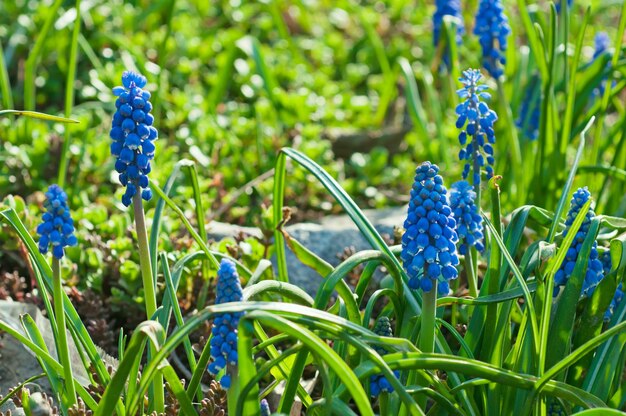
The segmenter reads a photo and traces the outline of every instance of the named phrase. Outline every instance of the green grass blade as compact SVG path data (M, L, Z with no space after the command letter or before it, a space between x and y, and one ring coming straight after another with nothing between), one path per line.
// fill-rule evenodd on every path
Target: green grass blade
M570 168L570 172L557 206L554 217L556 219L560 219L563 211L566 205L575 176L577 168L582 156L586 141L585 138L586 134L596 118L592 117L587 124L585 128L581 133L580 137L580 141L574 162ZM554 220L551 225L548 234L547 241L551 244L554 240L559 222L559 221Z
M406 86L405 94L408 104L409 110L417 127L418 134L422 137L428 137L428 119L420 98L414 72L408 60L401 56L398 60L398 64L404 77ZM446 165L449 165L450 160L449 152L442 152L447 155ZM438 139L447 141L447 137L444 135L440 135ZM447 143L442 142L442 147L447 148Z
M72 34L68 67L68 71L66 80L65 101L65 118L70 118L74 104L74 85L76 73L78 46L78 38L80 33L81 23L81 12L80 10L81 0L76 0L75 6L76 12L76 17ZM67 168L70 155L69 148L71 135L69 127L65 127L64 139L61 151L58 170L58 176L57 183L60 187L64 187Z
M243 316L242 320L257 320L268 326L272 327L297 339L308 347L316 352L324 361L337 375L341 380L343 384L350 393L361 415L374 415L369 400L360 383L348 365L322 340L309 330L288 320L275 315L258 311L253 311ZM254 397L254 402L258 404L258 398Z
M567 252L571 246L577 233L586 217L591 205L591 199L581 209L579 213L575 219L562 244L557 251L556 256L551 262L545 278L545 288L544 290L545 298L543 302L544 306L541 317L541 328L540 351L538 366L539 375L543 374L547 358L551 314L552 310L553 299L554 276L560 268L566 256ZM554 324L558 325L557 320Z
M164 295L168 297L171 311L165 311L164 314L167 318L166 324L169 323L170 314L173 310L176 323L179 327L185 324L176 295L178 286L173 283L172 278L168 264L167 255L164 253L160 253L159 256L166 285L166 291ZM190 340L187 338L183 340L183 344L188 361L191 373L195 371L196 362ZM166 328L163 322L160 323Z
M174 211L185 226L185 227L204 252L216 271L219 267L219 263L213 254L209 249L206 242L202 239L198 233L193 227L183 212L164 192L159 186L151 182L151 189Z
M64 382L75 382L72 380L63 380L63 373L57 373L41 358L38 355L36 358L44 372L48 377L52 390L60 401L63 412L67 412L68 403L68 399L64 393L65 390L63 386ZM44 339L35 322L29 314L20 315L20 322L26 334L32 342L48 354L50 353ZM57 337L55 332L55 342Z
M585 273L587 269L590 252L597 235L599 229L600 223L599 219L595 218L591 221L590 226L578 256L574 270L571 275L559 300L546 346L546 368L550 368L567 355L567 351L569 344L575 317L577 304L581 294Z
M489 229L492 238L499 246L505 259L512 271L523 291L532 331L534 351L537 355L539 351L539 330L536 318L534 303L526 282L522 274L507 249L505 245L493 225L483 212L483 219L487 228Z
M314 302L313 298L297 286L289 283L270 280L266 280L245 288L243 292L244 300L251 300L258 296L269 292L276 293L307 306L313 306Z
M0 41L0 93L2 96L2 104L5 109L9 109L14 107L11 86L4 55L4 50Z
M57 116L46 114L40 112L32 111L27 111L7 109L0 111L0 116L14 115L27 117L37 119L48 121L64 123L79 123L79 121L73 119Z
M95 416L104 416L113 414L117 400L121 397L122 391L135 364L135 360L140 354L146 341L151 342L155 347L157 354L160 346L158 338L158 332L164 337L164 331L161 325L155 321L145 321L138 326L135 330L126 349L126 357L119 364L117 370L108 384L95 412ZM138 404L140 397L143 402L143 395L144 391L139 390L133 395L126 398L127 408L128 414L135 414L138 409ZM146 377L145 373L142 382Z
M200 189L197 171L195 163L192 162L183 164L182 167L187 170L191 182L195 204L195 209L198 232L203 241L208 241L205 223L205 213L202 200L202 194ZM205 305L208 290L209 280L208 282L209 272L209 266L208 261L204 260L202 263L202 275L205 282L202 287L198 296L198 307L201 308Z
M160 232L163 212L163 209L165 205L165 201L163 199L159 199L156 204L153 214L149 240L149 249L152 266L152 270L157 270L158 248L158 237ZM166 182L163 191L165 195L169 196L182 166L189 162L186 160L181 160L175 164L173 169Z
M563 359L549 369L535 384L535 389L540 391L547 381L553 378L558 374L562 372L603 343L615 335L626 330L626 322L623 322L615 326L614 326L603 333L591 339L569 354Z
M575 71L569 79L566 108L560 144L560 153L564 155L566 152L570 139L573 123L574 111L576 95L576 88L577 74ZM590 14L590 6L588 6L584 14L581 27L579 29L579 35L577 41L573 60L571 64L573 68L577 68L579 66L580 58L584 41L584 37Z

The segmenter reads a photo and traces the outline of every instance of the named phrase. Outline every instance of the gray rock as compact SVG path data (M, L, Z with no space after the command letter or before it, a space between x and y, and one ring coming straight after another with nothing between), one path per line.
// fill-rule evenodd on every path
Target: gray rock
M3 333L0 337L0 395L6 395L10 389L30 378L42 373L42 369L33 353L10 335ZM49 320L43 316L35 305L3 300L0 304L0 319L22 334L25 333L20 323L20 316L28 314L32 317L48 348L52 357L56 358L56 353L54 337ZM84 386L88 385L90 381L69 331L67 335L72 363L72 369L75 379ZM46 377L37 380L27 386L31 392L41 391L53 395ZM116 367L117 361L105 354L103 350L96 348L106 363ZM1 407L0 411L8 411L10 407ZM40 401L40 396L34 396L35 403Z
M371 248L352 221L348 215L324 217L319 223L300 223L286 226L286 231L303 245L334 266L340 263L338 256L347 247L354 247L357 251ZM304 265L287 248L287 259L290 282L296 284L308 293L314 296L323 280L316 272ZM381 210L367 210L363 212L372 223L379 233L392 235L394 226L402 226L406 215L407 207L400 207ZM227 237L233 237L241 232L254 236L261 237L260 229L249 227L242 227L216 222L212 222L209 226L209 237L218 240ZM275 267L275 259L272 259Z

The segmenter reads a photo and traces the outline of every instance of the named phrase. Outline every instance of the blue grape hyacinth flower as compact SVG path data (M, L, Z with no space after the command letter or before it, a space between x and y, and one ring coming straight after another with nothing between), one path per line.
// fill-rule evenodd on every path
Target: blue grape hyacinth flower
M610 38L606 32L598 32L594 38L594 53L589 65L605 54L609 54L610 42ZM607 84L606 77L603 77L599 84L592 92L592 96L595 98L601 97L604 93ZM612 63L608 62L608 67L610 67ZM612 84L615 85L615 80Z
M494 78L498 79L503 73L501 66L507 63L504 54L507 47L507 38L511 31L507 17L504 12L504 8L500 0L481 0L476 18L476 23L474 29L474 34L478 36L482 48L483 56L483 64L485 68Z
M237 337L239 320L243 313L228 313L217 316L214 320L212 330L212 337L210 343L210 354L212 361L208 366L208 370L211 374L216 375L228 365L236 366L238 362L237 344L238 336ZM218 272L216 292L216 304L232 302L238 302L243 300L243 293L239 277L236 268L235 263L227 259L222 259ZM225 374L219 381L223 388L228 389L230 386L231 379L229 374Z
M67 194L57 185L51 185L45 194L46 198L44 205L46 211L42 216L42 222L37 228L37 232L40 236L38 246L40 253L46 254L51 245L54 258L61 259L64 255L64 247L69 246L73 246L77 244L77 239L74 234L74 227L67 201Z
M623 286L620 281L617 288L613 298L611 302L604 315L604 321L610 321L617 306L622 302L624 295Z
M457 44L461 44L462 40L462 36L465 31L461 7L461 2L458 0L436 0L436 10L433 16L433 25L434 37L433 41L436 48L439 44L443 27L443 19L446 15L454 17L457 19L457 27L456 40ZM450 59L448 51L446 50L443 57L444 64L449 67L450 63Z
M413 289L421 288L425 292L431 292L434 283L438 283L439 292L446 294L450 291L448 280L458 278L458 273L456 267L459 263L455 243L459 240L455 229L456 223L447 199L447 191L443 183L443 178L438 174L439 170L438 166L429 162L424 162L416 168L415 180L411 191L407 217L404 223L405 232L402 237L402 247L401 258L409 279L409 287Z
M482 218L478 212L478 208L475 203L476 195L472 187L467 181L463 180L453 184L450 190L450 206L453 212L456 222L456 230L461 243L459 247L459 253L463 255L467 254L468 250L468 246L473 246L481 253L484 249L484 239Z
M154 142L158 137L158 130L153 126L154 118L150 113L152 106L150 99L151 95L148 91L141 89L146 85L147 79L134 71L125 71L122 76L122 86L113 87L113 94L118 97L115 103L117 110L113 117L110 135L112 142L110 146L111 154L116 157L115 169L119 174L119 181L127 188L121 200L126 207L131 205L133 196L139 192L144 200L150 200L152 196L147 175L152 171L150 161L154 158L155 150Z
M561 9L561 3L562 1L566 1L568 10L570 8L573 2L573 0L556 0L555 4L555 8L557 13L560 13Z
M604 53L608 53L608 49L610 48L611 44L610 38L606 32L601 31L596 34L594 38L594 53L592 59L592 61L596 59Z
M370 377L370 395L373 397L378 397L382 392L389 393L394 391L392 386L384 375L380 374L375 374ZM391 324L389 318L385 316L382 316L377 319L373 332L380 336L391 337L393 336ZM385 348L379 345L375 345L374 348L380 356L386 355L388 352ZM399 378L399 371L394 371L395 378Z
M260 416L271 416L271 412L268 401L266 399L262 399L260 402Z
M517 127L525 138L532 141L536 140L538 137L540 121L540 112L541 96L540 81L538 75L533 75L525 88L524 97L519 108L519 116L515 123Z
M496 139L494 129L494 123L498 118L496 112L491 110L484 100L490 99L490 94L485 91L489 88L481 82L482 75L479 70L469 69L464 71L460 81L464 86L456 92L464 101L456 107L457 120L456 127L461 130L458 137L462 148L459 154L459 160L467 160L463 172L463 179L467 179L471 168L473 172L473 185L476 189L480 184L481 178L480 169L485 166L488 180L493 176L494 152L493 145Z
M590 208L570 247L568 249L564 260L561 266L554 276L554 283L555 283L553 296L557 296L561 287L565 285L570 277L573 271L584 241L587 235L592 220L595 216L594 210ZM603 266L599 258L599 254L597 248L597 242L594 241L591 250L586 273L582 288L582 295L589 296L593 293L595 287L604 276ZM563 233L564 239L567 235L576 217L584 205L592 197L586 187L580 188L573 195L565 223L565 229Z

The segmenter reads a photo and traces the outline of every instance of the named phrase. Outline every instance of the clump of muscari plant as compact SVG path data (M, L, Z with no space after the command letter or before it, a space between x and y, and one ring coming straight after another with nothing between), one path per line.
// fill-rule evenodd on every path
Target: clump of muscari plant
M370 395L373 397L377 397L382 393L388 393L393 392L393 387L383 374L375 374L370 377ZM377 319L373 332L381 336L392 337L393 335L390 319L386 316L382 316ZM382 356L389 352L382 346L376 345L374 348L378 354ZM395 378L399 378L399 371L394 371Z
M453 212L456 222L456 230L461 244L459 246L459 253L463 255L467 254L469 246L473 246L481 253L484 249L484 242L482 218L478 212L478 208L475 202L476 198L476 194L471 186L467 181L463 180L453 184L450 190L450 206Z
M407 217L404 224L405 232L402 237L402 249L401 258L409 279L409 287L416 289L420 288L425 292L431 291L434 283L438 283L439 293L449 293L449 280L454 279L459 275L456 267L459 263L455 244L458 239L455 229L456 223L447 199L447 191L443 183L443 178L438 174L439 167L429 162L425 162L417 167L413 187L410 194L410 199Z
M467 179L471 169L473 173L473 186L478 189L481 179L481 168L485 166L487 179L493 177L494 152L493 145L495 141L494 123L498 118L496 112L491 110L484 100L490 99L490 94L485 91L489 88L481 82L482 75L479 70L469 69L464 71L460 80L464 87L458 90L458 95L465 100L456 107L457 120L456 127L461 130L458 137L460 143L463 147L459 153L459 159L467 161L463 170L463 179Z
M241 313L231 313L217 316L213 322L212 335L210 343L211 350L210 350L212 362L209 364L208 369L211 374L216 375L228 366L232 369L238 364L237 345L237 330ZM243 300L243 294L241 285L235 264L231 260L223 259L220 264L217 280L215 304L219 304L231 302L238 302ZM231 383L231 373L222 375L220 383L226 389L230 387Z
M525 90L524 97L519 108L519 115L515 123L517 127L521 130L523 136L527 139L533 141L538 138L540 119L540 110L541 94L538 76L534 75L530 80L526 86Z
M150 112L152 108L149 92L142 89L147 81L145 77L133 71L125 71L122 76L123 86L113 87L113 94L118 97L115 103L117 110L113 117L110 135L112 142L110 147L112 155L116 157L115 169L119 174L119 181L127 188L121 200L125 206L130 206L135 195L140 195L145 200L150 200L152 196L149 186L148 174L151 170L150 161L154 158L155 148L154 142L158 137L158 133L153 124L154 118Z
M571 246L567 250L566 256L561 266L555 275L554 280L555 285L554 288L553 296L557 296L560 290L560 287L565 285L573 272L584 241L587 235L592 220L596 215L591 207L587 213L583 222L575 236ZM589 296L592 294L595 287L600 281L604 275L602 262L599 259L599 254L597 248L597 242L594 241L591 250L586 273L582 287L582 295ZM572 197L570 206L565 223L564 237L566 236L580 211L585 204L591 197L590 193L586 187L577 190Z
M39 251L43 254L47 253L51 245L52 247L52 254L57 259L61 259L64 255L64 247L77 245L77 240L74 234L74 225L67 202L67 194L57 185L51 185L45 194L46 198L44 205L46 211L42 216L42 222L37 228L37 232L40 236L38 244Z
M444 16L451 16L457 19L456 28L457 29L456 36L456 43L461 44L462 40L462 36L465 31L461 7L461 2L458 0L436 0L436 10L433 16L434 45L438 46L440 41L443 25ZM449 54L446 49L443 56L443 61L446 66L449 66L450 62Z
M73 380L72 369L66 332L66 326L63 302L64 296L62 284L60 261L64 256L64 247L77 245L77 240L74 234L74 226L67 200L67 195L59 185L51 185L45 194L46 198L44 205L46 211L42 216L42 223L38 226L37 231L40 235L38 246L40 253L47 254L50 245L52 245L53 298L54 302L55 317L58 334L58 352L59 360L63 367L64 375L64 383L67 393L64 397L67 401L66 405L71 408L76 402L76 393Z
M511 31L507 17L504 12L504 7L500 0L481 0L476 17L476 23L474 29L474 34L478 36L482 48L483 58L483 66L494 78L498 79L503 73L501 66L506 63L505 54L507 46L507 37Z

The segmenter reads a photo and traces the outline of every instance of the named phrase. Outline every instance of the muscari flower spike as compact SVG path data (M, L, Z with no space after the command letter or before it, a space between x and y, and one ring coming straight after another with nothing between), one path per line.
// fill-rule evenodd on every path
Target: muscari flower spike
M622 300L624 295L622 282L620 282L613 297L609 306L605 312L604 317L604 321L610 321L615 309L619 304ZM600 260L602 264L604 276L608 275L612 268L612 262L609 250L605 250L600 256Z
M134 195L139 191L144 200L151 200L152 194L149 185L148 175L151 170L150 161L154 158L155 148L154 142L158 137L157 129L153 126L154 118L150 112L152 108L149 91L141 89L146 85L147 79L134 71L125 71L122 76L123 86L113 87L113 94L118 97L115 103L117 110L113 117L110 135L112 142L110 148L111 154L117 158L115 168L119 175L119 181L127 188L121 200L125 206L130 206Z
M476 195L472 187L467 181L463 180L453 184L450 190L450 206L456 220L456 230L460 240L459 253L465 255L468 250L468 246L473 246L481 253L484 249L484 242L482 218L478 212L478 208L475 203Z
M555 4L555 8L557 13L560 13L561 9L561 2L565 0L556 0ZM573 2L573 0L566 0L567 6L568 10L570 8Z
M597 59L600 56L605 53L607 53L610 46L610 38L606 32L601 31L596 34L594 38L594 53L592 59L593 60Z
M37 232L40 236L38 246L40 253L47 254L50 245L52 245L52 253L55 258L60 259L64 256L64 247L69 246L73 246L77 244L77 240L74 234L74 227L67 201L67 194L57 185L51 185L45 194L46 198L44 205L46 211L42 217L42 222L37 228Z
M438 46L440 39L443 26L443 18L447 15L455 17L457 20L457 27L456 40L457 44L461 44L462 40L462 35L465 31L461 9L461 2L458 0L436 0L436 10L433 16L434 43L435 47ZM449 54L446 50L443 57L444 64L449 67L450 61Z
M574 270L576 262L584 241L587 235L592 220L595 216L595 212L590 208L570 247L569 247L564 260L560 268L556 273L554 279L555 286L553 296L557 296L560 290L560 287L565 285ZM597 242L594 241L591 250L586 273L582 288L582 295L589 296L592 294L595 287L604 276L603 267L602 263L599 259L599 254L597 248ZM584 205L591 197L587 187L583 188L579 188L573 195L565 223L564 238L566 237L576 217Z
M409 279L409 287L413 289L421 288L425 292L431 291L434 283L438 282L439 293L446 294L450 291L448 280L458 278L458 272L455 266L459 264L455 243L459 240L455 229L456 223L447 199L447 191L439 174L439 167L429 162L425 162L417 167L414 184L410 194L410 200L407 217L404 223L405 232L402 237L402 247L401 258Z
M483 56L483 64L486 70L496 79L502 75L503 71L500 66L506 63L504 53L507 47L507 37L511 31L507 17L504 12L504 8L500 0L481 0L476 18L476 23L474 29L474 34L478 36L482 48Z
M594 38L594 53L592 59L589 64L593 63L595 61L604 54L608 54L610 45L610 38L606 32L598 32ZM604 93L606 86L606 77L603 77L600 83L592 92L592 97L601 97ZM610 61L608 64L610 68Z
M370 377L370 394L373 398L379 396L381 392L393 392L394 390L392 386L383 374L375 374ZM378 335L388 337L392 337L393 335L390 319L386 316L382 316L377 319L373 332ZM374 346L374 348L381 357L389 352L386 349L379 345ZM399 371L394 371L395 378L399 378Z
M560 403L556 398L550 398L552 399L548 400L547 413L550 416L566 416L567 414L564 409L562 405Z
M211 374L216 375L228 365L236 366L238 362L237 344L238 338L237 336L239 320L242 315L241 311L236 313L227 313L217 316L214 320L212 330L212 337L210 343L210 354L212 361L208 366L208 370ZM215 304L219 304L231 302L238 302L243 300L243 293L235 263L227 259L222 259L218 272ZM219 381L223 388L228 389L230 386L231 379L229 374L225 374Z
M268 401L266 399L262 399L260 403L260 416L271 416L271 412Z
M480 71L475 69L469 69L464 71L460 81L465 86L456 92L464 101L456 107L457 120L456 127L462 130L458 135L460 144L464 146L459 153L460 160L467 160L463 172L463 179L467 179L472 164L473 172L473 187L480 186L480 169L486 164L487 180L493 176L494 152L493 145L495 141L494 122L498 119L497 115L483 100L490 100L490 94L486 91L489 87L479 83L482 77Z
M525 89L524 97L519 109L519 116L515 123L517 127L521 130L523 136L532 141L536 140L538 137L540 118L541 91L539 87L539 80L538 76L533 76L527 85Z

